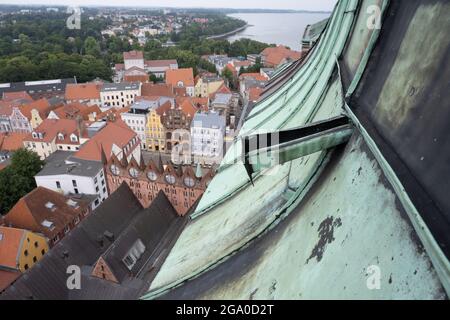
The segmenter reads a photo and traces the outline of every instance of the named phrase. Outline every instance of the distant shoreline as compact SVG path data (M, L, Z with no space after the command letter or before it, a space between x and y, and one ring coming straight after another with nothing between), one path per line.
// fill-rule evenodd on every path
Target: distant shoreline
M219 35L215 35L206 37L206 39L210 40L227 38L228 37L235 34L240 32L246 29L252 25L247 24L241 27L226 33L221 34Z

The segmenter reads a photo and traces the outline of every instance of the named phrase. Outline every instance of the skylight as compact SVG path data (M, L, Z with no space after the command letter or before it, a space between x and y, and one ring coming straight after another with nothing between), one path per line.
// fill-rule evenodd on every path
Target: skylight
M45 207L49 209L53 209L55 206L56 205L51 202L47 202L45 205Z
M41 225L47 228L52 228L53 226L53 222L47 220L43 220L45 221L42 221Z

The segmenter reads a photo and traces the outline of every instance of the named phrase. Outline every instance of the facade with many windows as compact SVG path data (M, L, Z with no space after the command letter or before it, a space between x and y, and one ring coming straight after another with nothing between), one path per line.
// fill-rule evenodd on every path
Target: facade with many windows
M140 83L125 83L108 84L104 84L101 90L100 96L101 100L102 108L112 108L110 107L119 108L124 108L129 106L135 102L135 98L141 95L140 87Z
M198 168L197 173L189 166L176 168L170 164L166 165L158 164L151 160L148 164L139 163L133 159L129 162L120 160L113 155L105 168L110 194L119 188L121 184L125 182L130 188L141 203L145 208L149 207L160 191L163 191L172 205L180 216L185 215L194 204L203 194L214 175L214 168L209 169L207 173L203 175Z

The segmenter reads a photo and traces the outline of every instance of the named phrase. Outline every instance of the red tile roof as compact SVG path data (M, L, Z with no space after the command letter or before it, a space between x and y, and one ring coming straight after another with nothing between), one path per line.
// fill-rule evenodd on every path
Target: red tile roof
M183 69L167 70L166 73L166 84L170 84L174 87L177 87L179 82L182 82L184 87L194 86L194 82L193 69L191 68L181 68Z
M76 203L74 207L68 204L69 198L59 193L42 187L38 187L20 199L4 218L5 224L29 230L33 232L42 234L51 239L60 232L64 230L65 227L74 222L75 217L83 215L88 208L90 204L83 200L78 199L70 199ZM43 225L44 220L53 223L52 227L47 227Z
M5 267L14 269L18 269L18 253L21 248L22 237L23 238L25 234L25 230L14 228L0 226L0 265Z
M57 141L55 142L62 144L73 144L80 145L79 141L74 143L70 139L70 135L74 134L78 136L78 128L76 120L68 119L45 119L33 132L44 134L42 139L33 137L33 133L28 133L24 139L24 141L29 141L42 142L51 143L56 137ZM57 139L57 135L61 132L64 136L64 139L62 140Z
M287 60L297 60L301 58L301 52L291 50L283 46L279 46L275 47L270 47L265 49L265 50L260 54L266 58L264 59L266 64L272 66L276 66L284 62L285 58Z
M244 73L239 76L239 78L240 80L246 78L252 78L258 81L266 81L269 79L263 75L259 73Z
M124 70L125 67L124 64L115 64L115 69L116 71L120 71Z
M232 93L230 89L224 84L222 84L217 91L211 94L210 94L209 98L211 101L215 99L216 94L221 93L230 94Z
M207 97L201 98L203 97L192 97L191 100L193 104L196 108L206 112L209 108L209 98Z
M156 109L156 113L160 116L164 115L164 113L165 113L172 108L172 105L170 101L166 101L165 103L160 106Z
M159 84L147 83L143 83L141 87L141 95L144 96L157 96L174 97L174 93L173 88L171 84Z
M159 67L170 67L170 65L175 64L177 64L177 60L146 60L145 63L147 67L154 67L152 68Z
M258 87L254 87L249 89L249 100L253 102L254 102L258 101L261 95L264 90L264 89Z
M15 151L23 147L23 139L28 135L25 133L14 133L10 133L0 134L0 150L5 151Z
M65 94L65 99L70 101L73 100L96 100L100 99L100 95L101 85L100 83L85 83L81 84L67 84Z
M43 119L47 118L48 115L52 108L47 99L43 98L26 104L24 104L20 107L19 108L21 113L29 120L31 120L31 110L36 109L41 117Z
M144 57L144 56L142 51L138 51L134 50L129 52L124 52L123 55L124 60L132 60L143 59Z
M16 271L10 271L0 270L0 292L1 292L10 286L21 274L20 272Z
M112 153L113 143L121 149L123 149L133 139L138 135L117 117L115 122L110 122L87 142L81 146L80 150L75 155L74 157L87 160L102 161L102 148L108 160ZM138 141L134 146L139 144L141 142Z
M18 92L4 92L3 95L3 100L9 101L18 100L24 100L33 101L32 97L26 92L24 91L20 91Z
M252 65L252 62L247 60L243 61L236 60L234 61L233 62L234 66L237 67L248 67Z
M180 106L182 111L185 115L189 115L191 118L192 119L197 111L197 109L193 104L191 100L192 99L185 99L183 103Z

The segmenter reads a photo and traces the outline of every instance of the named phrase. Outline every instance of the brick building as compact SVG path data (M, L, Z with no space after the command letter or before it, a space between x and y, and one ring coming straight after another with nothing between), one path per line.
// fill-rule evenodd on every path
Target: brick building
M190 166L176 168L170 164L162 166L162 162L157 164L151 159L148 164L139 163L133 159L129 162L124 159L120 160L113 155L107 164L106 173L109 190L111 194L120 187L123 182L126 182L140 202L145 208L149 207L160 191L163 191L172 205L180 216L185 215L192 206L203 194L207 186L214 175L214 168L210 169L206 174L202 174L197 170L196 174Z

